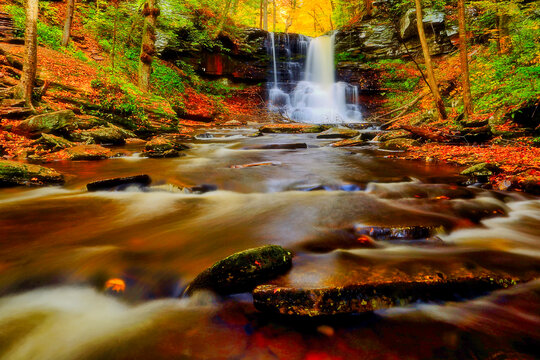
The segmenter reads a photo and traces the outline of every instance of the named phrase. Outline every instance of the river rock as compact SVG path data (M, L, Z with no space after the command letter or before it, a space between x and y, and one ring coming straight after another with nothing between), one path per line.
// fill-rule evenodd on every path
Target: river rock
M46 159L50 160L101 160L109 158L115 155L110 151L110 150L99 145L80 145L65 149L53 154Z
M129 186L134 185L142 187L146 187L150 185L152 181L149 175L137 175L135 176L123 177L108 179L100 180L87 184L87 190L91 192L98 191L117 190L121 190Z
M0 186L31 185L58 184L62 184L64 181L63 175L52 169L38 165L28 164L12 161L0 160Z
M43 148L54 151L58 151L64 149L75 146L75 144L70 141L65 139L61 137L50 134L43 133L39 139L34 142L34 143L39 145Z
M372 139L375 141L384 142L390 140L402 138L408 138L408 139L412 138L412 134L410 132L403 130L394 130L385 132L379 134Z
M368 312L377 310L403 306L417 302L457 300L473 297L478 294L514 285L516 282L513 278L490 276L432 280L425 281L384 283L350 285L343 287L334 287L311 289L284 287L273 285L262 285L255 288L253 292L254 305L259 311L283 315L312 317L345 314Z
M271 124L269 125L265 125L259 129L260 133L320 133L328 129L328 127L322 125L308 124Z
M106 125L108 126L101 126L96 128L85 130L77 131L72 133L71 137L74 141L99 144L122 145L126 144L126 139L132 138L136 135L132 132L111 124Z
M358 138L350 139L346 139L330 144L330 146L335 147L344 147L363 146L368 145L367 142L357 137Z
M419 142L413 139L397 138L399 139L394 139L384 142L379 145L381 149L388 150L406 150L411 147L420 146Z
M152 158L170 158L177 157L181 156L180 151L189 149L189 146L179 143L177 143L164 137L155 137L146 143L144 152L143 153L144 156Z
M359 131L343 127L335 127L329 129L318 135L317 134L317 138L324 139L348 139L353 138L359 135L360 133Z
M280 275L288 271L292 265L292 254L280 246L274 245L268 245L262 247L251 249L234 254L216 263L197 276L191 283L185 291L185 294L190 295L199 290L205 289L214 291L220 294L227 294L240 293L250 291L256 286L264 282Z
M63 110L61 111L53 112L34 116L27 119L15 126L13 131L28 134L32 136L37 136L41 133L55 133L64 129L75 119L75 114L70 110Z
M369 237L379 241L407 240L427 239L445 230L441 227L423 226L408 226L395 228L374 226L356 226L354 231L357 236L369 236Z

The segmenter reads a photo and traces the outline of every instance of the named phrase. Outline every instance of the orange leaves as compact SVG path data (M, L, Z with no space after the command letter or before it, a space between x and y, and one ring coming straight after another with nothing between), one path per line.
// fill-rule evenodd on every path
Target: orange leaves
M126 290L126 286L125 282L121 279L117 278L112 278L114 279L109 279L105 284L105 290L107 290L118 293L122 293Z

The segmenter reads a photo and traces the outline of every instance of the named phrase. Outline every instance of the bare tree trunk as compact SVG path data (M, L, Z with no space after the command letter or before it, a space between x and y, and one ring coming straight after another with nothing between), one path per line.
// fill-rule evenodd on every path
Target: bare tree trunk
M372 17L373 7L373 0L364 0L365 10L365 14L366 18L370 18Z
M75 5L75 0L67 0L67 4L66 15L64 26L62 41L62 46L65 47L67 46L69 42L71 29L73 20L74 9Z
M511 48L511 43L509 37L509 28L508 30L509 16L502 11L501 10L497 16L497 22L498 44L497 42L499 54L504 54L508 53Z
M38 9L38 0L26 0L26 13L25 36L25 46L23 67L21 79L16 91L16 97L24 99L27 106L33 109L32 100L32 96L36 78L37 66L37 24L39 7Z
M273 31L275 34L276 30L276 25L277 21L276 17L277 15L276 4L276 0L273 0Z
M223 28L224 25L229 13L231 7L232 1L233 0L227 0L225 9L221 16L221 18L215 33L213 37L215 38L219 36L219 34Z
M263 0L263 30L268 31L268 0Z
M432 64L428 46L423 25L423 18L421 4L420 0L415 0L416 11L417 25L420 40L424 57L428 79L432 93L434 97L436 107L439 115L439 119L446 119L447 116L444 104L439 91Z
M155 33L157 18L160 13L160 11L156 4L156 0L147 0L143 7L143 15L145 18L143 32L139 65L139 86L143 91L148 91L150 83L150 77L152 70L152 65L153 57L156 53L155 44L156 37Z
M259 13L259 28L263 29L263 6L264 0L260 0Z
M458 0L458 11L459 33L459 46L461 66L464 109L465 118L466 118L473 113L473 109L471 97L470 87L469 68L468 64L467 41L465 10L464 0Z

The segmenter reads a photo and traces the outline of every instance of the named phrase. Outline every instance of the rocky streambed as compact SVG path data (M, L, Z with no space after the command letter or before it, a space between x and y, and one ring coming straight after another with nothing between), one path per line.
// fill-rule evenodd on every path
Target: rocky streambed
M48 358L60 359L176 358L245 359L259 358L292 359L321 358L533 358L538 340L539 277L540 201L531 195L462 186L467 179L454 168L435 163L399 161L387 157L395 150L379 149L371 129L334 129L303 125L268 125L261 128L237 127L206 130L191 138L149 141L105 149L123 155L99 161L58 159L41 165L62 176L63 186L44 187L11 187L0 190L0 327L0 359ZM21 183L41 182L26 174ZM145 156L160 151L164 157ZM183 156L165 156L169 150Z

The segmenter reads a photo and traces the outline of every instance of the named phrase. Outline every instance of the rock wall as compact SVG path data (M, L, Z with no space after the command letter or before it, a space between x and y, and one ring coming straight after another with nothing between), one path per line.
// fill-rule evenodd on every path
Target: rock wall
M378 72L370 68L368 62L382 59L403 58L409 55L421 56L421 47L417 34L415 9L410 9L399 19L391 19L376 7L374 17L363 20L352 26L337 31L335 36L336 46L338 79L358 86L362 92L377 91L379 80ZM162 48L161 57L167 60L182 60L192 65L200 75L215 78L225 77L236 82L249 83L266 83L270 77L271 65L271 57L268 52L268 33L260 29L247 28L240 31L238 37L234 39L224 36L218 38L218 45L211 50L190 40L189 30L179 28L174 39L169 39ZM455 49L450 39L457 34L455 28L447 25L444 12L428 10L424 12L423 22L431 54L435 56L448 53ZM276 34L277 56L281 58L295 56L290 54L291 46L283 46L283 38L287 37L287 43L298 42L299 34ZM291 69L277 69L281 73L292 70Z

